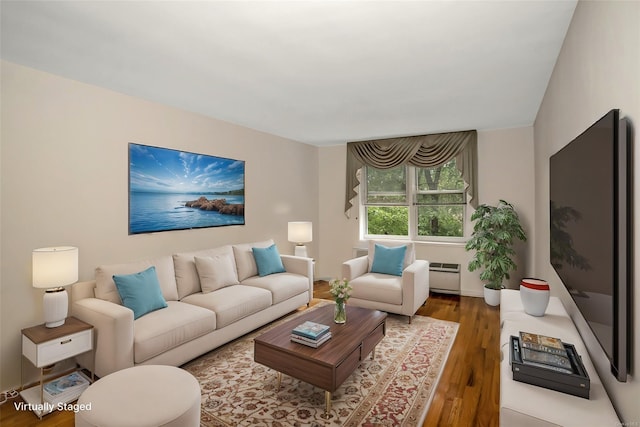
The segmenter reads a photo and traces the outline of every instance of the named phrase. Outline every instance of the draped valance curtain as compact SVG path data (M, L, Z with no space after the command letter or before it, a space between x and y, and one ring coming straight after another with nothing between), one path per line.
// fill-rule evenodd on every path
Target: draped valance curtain
M467 131L376 140L352 142L347 144L347 166L345 212L347 215L352 206L351 201L357 194L355 188L360 184L356 173L365 165L380 169L388 169L403 165L407 165L425 168L443 165L455 157L457 167L460 172L465 183L465 191L469 202L473 207L477 207L477 131Z

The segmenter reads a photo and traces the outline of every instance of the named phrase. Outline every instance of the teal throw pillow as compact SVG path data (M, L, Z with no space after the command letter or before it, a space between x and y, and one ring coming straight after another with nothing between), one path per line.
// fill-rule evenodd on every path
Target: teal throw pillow
M258 273L261 277L276 273L281 273L286 271L284 267L279 253L275 244L274 244L266 248L258 248L256 247L252 248L253 253L256 263L258 269Z
M371 272L398 276L402 276L405 254L407 249L406 245L394 247L389 247L378 244L375 244L374 257L371 269Z
M153 266L145 270L134 274L124 275L113 275L113 279L124 306L134 311L134 320L150 312L167 307L167 304L162 294L155 267Z

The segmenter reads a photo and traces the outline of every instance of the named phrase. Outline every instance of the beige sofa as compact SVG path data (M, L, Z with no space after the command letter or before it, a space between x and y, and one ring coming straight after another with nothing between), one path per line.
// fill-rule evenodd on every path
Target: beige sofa
M169 255L125 264L99 266L96 270L95 280L72 285L71 299L72 315L94 326L96 340L94 361L89 354L78 358L79 363L95 372L100 377L125 368L145 364L160 364L178 366L274 320L310 302L313 296L313 268L312 259L285 255L280 256L286 272L259 276L252 247L266 248L274 242L270 241L224 246L207 250ZM155 265L160 289L168 307L153 311L134 320L134 312L123 305L112 275L133 274ZM196 266L196 259L230 259L232 263L233 284L203 293L199 270Z

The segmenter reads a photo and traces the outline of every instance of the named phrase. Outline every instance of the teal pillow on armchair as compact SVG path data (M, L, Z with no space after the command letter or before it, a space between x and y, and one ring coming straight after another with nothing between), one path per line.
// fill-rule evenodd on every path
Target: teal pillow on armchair
M393 247L389 247L375 243L374 257L371 269L371 272L398 276L402 276L404 259L407 248L407 245Z

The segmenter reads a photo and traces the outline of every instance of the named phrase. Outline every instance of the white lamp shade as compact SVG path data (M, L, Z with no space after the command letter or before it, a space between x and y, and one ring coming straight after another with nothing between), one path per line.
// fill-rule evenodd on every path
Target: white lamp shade
M293 222L288 222L288 241L295 243L306 243L312 241L312 223L309 221L297 221Z
M32 262L33 286L37 288L52 288L64 286L74 283L78 281L78 248L67 246L43 248L33 250L32 255Z

